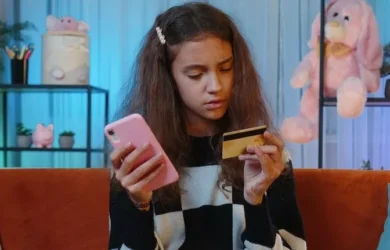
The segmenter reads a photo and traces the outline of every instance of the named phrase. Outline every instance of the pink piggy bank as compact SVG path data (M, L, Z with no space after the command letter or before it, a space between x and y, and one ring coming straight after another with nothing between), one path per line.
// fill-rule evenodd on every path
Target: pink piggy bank
M37 124L36 129L33 134L32 137L33 143L36 147L37 148L44 148L42 147L50 148L52 147L53 137L53 131L54 127L53 124L50 124L46 127L41 124Z
M65 16L59 19L53 15L49 15L46 20L46 24L48 32L49 31L70 31L87 33L89 30L89 25L83 21L79 21L74 18L69 16Z

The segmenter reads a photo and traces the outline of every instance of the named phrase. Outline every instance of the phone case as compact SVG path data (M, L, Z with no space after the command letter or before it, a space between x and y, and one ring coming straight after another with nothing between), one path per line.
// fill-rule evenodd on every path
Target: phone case
M135 164L138 166L159 152L163 153L163 162L165 165L163 170L147 185L146 190L152 191L177 181L179 177L178 173L148 125L144 119L140 114L132 114L105 126L104 131L105 135L114 148L122 147L127 145L130 141L136 147L142 147L145 143L149 142L151 146L137 160Z

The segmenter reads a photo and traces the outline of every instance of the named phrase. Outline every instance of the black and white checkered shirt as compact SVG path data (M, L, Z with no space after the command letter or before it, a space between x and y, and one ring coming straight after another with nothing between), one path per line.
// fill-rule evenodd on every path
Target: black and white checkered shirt
M306 244L302 222L295 196L295 187L291 161L286 162L291 169L288 174L280 176L270 187L261 205L255 206L248 204L243 197L243 191L228 187L222 188L218 186L217 181L220 170L208 136L200 138L193 138L191 161L191 165L183 170L187 173L180 177L179 184L182 189L186 191L176 203L168 207L155 204L152 209L147 212L136 209L125 191L111 191L110 216L111 227L110 234L110 249L154 250L206 250L210 249L221 250L257 249L262 250L306 250Z

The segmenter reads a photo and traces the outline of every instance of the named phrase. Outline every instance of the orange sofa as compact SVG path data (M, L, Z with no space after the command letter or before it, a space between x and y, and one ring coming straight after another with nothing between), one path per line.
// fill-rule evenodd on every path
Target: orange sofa
M22 169L15 170L2 169L0 173L0 242L5 250L44 250L48 249L65 250L106 250L108 245L108 223L109 171L105 169ZM387 183L390 183L390 172L384 171L331 170L296 169L297 196L304 222L309 250L376 250L387 214Z
M376 250L378 245L381 234L384 229L384 223L387 216L388 197L387 186L390 181L390 171L346 170L295 169L298 202L303 218L307 239L308 250Z
M109 174L108 169L0 169L0 243L5 250L107 250L109 229L108 225L109 183Z

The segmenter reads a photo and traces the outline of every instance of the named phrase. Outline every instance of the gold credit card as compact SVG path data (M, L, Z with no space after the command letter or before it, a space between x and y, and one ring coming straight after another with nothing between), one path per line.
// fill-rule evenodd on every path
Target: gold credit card
M246 152L248 146L253 145L264 145L265 141L263 135L267 128L266 125L262 126L246 129L225 133L223 135L222 158L225 159L236 157Z

